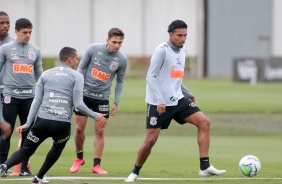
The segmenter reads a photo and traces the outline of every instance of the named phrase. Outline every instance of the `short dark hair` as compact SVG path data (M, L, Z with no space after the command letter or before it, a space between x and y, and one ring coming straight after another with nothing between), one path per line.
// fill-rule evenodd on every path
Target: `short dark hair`
M120 36L124 38L124 33L121 29L117 28L111 28L108 33L108 38L110 38L116 36Z
M17 20L15 24L15 28L18 32L19 31L22 29L29 28L33 28L33 27L32 23L27 19L25 18L21 18Z
M69 47L64 47L60 50L59 57L61 62L67 61L66 60L70 57L74 58L72 57L74 57L76 52L77 52L76 49Z
M168 32L172 32L176 29L180 28L187 29L188 26L187 25L184 21L180 20L176 20L172 22L168 27Z
M9 16L6 12L2 11L0 11L0 16Z

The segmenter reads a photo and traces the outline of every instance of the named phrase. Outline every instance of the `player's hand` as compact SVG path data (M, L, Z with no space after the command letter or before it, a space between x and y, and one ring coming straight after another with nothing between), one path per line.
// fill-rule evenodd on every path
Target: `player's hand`
M157 111L159 114L160 115L165 112L166 112L166 105L164 104L160 104L158 105L157 106Z
M103 116L106 116L106 114L99 114L97 118L96 117L95 121L100 124L101 127L105 127L107 123L107 119Z
M11 134L12 130L11 129L11 125L8 123L4 121L0 123L0 129L2 130L2 134L1 138L4 140L8 138Z
M113 104L109 114L111 115L109 116L113 116L117 113L118 105L117 104Z
M29 129L24 125L17 127L16 130L17 133L21 133L26 131Z
M189 99L194 103L197 104L197 101L195 97L194 96Z

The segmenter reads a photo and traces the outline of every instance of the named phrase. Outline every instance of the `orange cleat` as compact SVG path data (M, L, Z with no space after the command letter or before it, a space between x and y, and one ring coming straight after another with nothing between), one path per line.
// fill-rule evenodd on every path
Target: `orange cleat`
M97 165L92 168L92 172L98 174L108 174L108 172L103 170L99 164Z
M76 158L73 165L70 169L71 174L72 173L75 173L79 170L80 166L84 165L85 164L85 160L83 159Z

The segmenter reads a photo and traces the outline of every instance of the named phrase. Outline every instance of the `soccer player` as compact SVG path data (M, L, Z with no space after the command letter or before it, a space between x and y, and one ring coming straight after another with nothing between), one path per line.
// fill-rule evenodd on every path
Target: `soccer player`
M122 92L127 65L127 57L119 51L122 45L124 37L123 31L118 28L111 28L108 33L107 43L94 43L89 45L81 60L77 70L83 74L85 83L84 86L84 95L83 99L85 104L94 111L106 114L106 118L109 118L109 115L114 116L117 112L121 94ZM86 125L87 117L77 110L75 109L74 111L76 115L76 129L75 136L76 152L77 156L72 167L70 168L70 172L74 173L78 171L81 165L85 163L83 152L85 136L84 132ZM94 148L95 148L94 159L92 170L93 173L102 174L107 174L107 172L101 168L101 160L104 147L104 132L105 126L101 126L99 123L95 122L94 129L95 133ZM115 97L110 112L109 109L109 99L112 82L116 75Z
M16 132L21 133L27 130L32 124L33 120L38 112L36 121L30 130L22 148L12 154L11 156L4 164L0 165L0 172L3 173L9 168L19 163L23 160L31 156L42 142L49 137L52 137L53 141L53 145L46 157L46 158L41 168L35 177L33 178L32 183L37 183L44 184L49 182L43 177L59 158L64 148L70 137L72 110L73 106L78 110L88 116L95 119L95 121L103 127L107 122L107 121L103 114L94 112L86 107L86 106L83 102L83 88L84 80L81 74L74 70L76 68L78 61L78 56L75 49L68 47L63 47L59 54L61 65L52 69L45 71L39 79L36 88L35 97L32 103L27 122L23 125L16 128Z
M187 89L182 83L184 75L186 49L184 47L187 34L187 24L181 20L174 20L168 27L169 41L160 44L156 49L152 56L150 65L146 79L147 83L146 92L147 112L147 118L146 126L147 128L146 137L138 152L136 162L131 174L124 180L127 182L133 182L137 180L140 170L149 156L153 147L158 139L161 129L168 129L173 118L179 124L191 123L198 128L198 141L200 160L200 167L199 176L220 175L226 172L225 170L218 170L211 165L209 161L210 131L210 121L196 105L196 98Z
M14 129L15 123L18 114L20 123L22 125L26 122L27 118L34 95L34 84L36 79L37 81L43 71L42 66L41 52L38 48L29 43L31 36L33 25L27 18L21 18L16 21L15 26L15 30L17 37L15 41L5 44L0 47L0 71L5 73L3 81L4 85L3 94L4 97L3 102L3 116L6 121L11 124L12 130ZM0 140L0 164L4 163L7 159L10 147L10 136L5 140ZM28 162L29 158L25 159L21 165L20 176L33 176L33 175L28 168ZM22 144L24 143L27 133L28 132L23 132L22 137ZM3 66L5 66L5 70L3 70Z
M10 42L16 40L10 36L8 32L9 32L10 26L10 21L9 16L6 12L0 11L0 46L2 46L2 45ZM3 84L4 70L3 68L1 73L0 71L0 95L1 101L0 99L1 104L0 111L1 109L0 118L0 128L2 131L2 139L6 140L5 139L10 136L11 132L11 126L9 123L5 122L2 113L2 105L3 93L2 95L4 85Z

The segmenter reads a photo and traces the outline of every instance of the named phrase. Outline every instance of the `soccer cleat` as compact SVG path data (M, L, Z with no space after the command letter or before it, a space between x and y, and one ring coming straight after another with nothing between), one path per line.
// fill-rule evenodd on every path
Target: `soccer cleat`
M125 179L125 182L135 182L137 180L138 176L137 174L133 173L132 173L128 176L129 177Z
M79 170L80 166L84 165L85 164L85 160L83 159L76 158L73 165L70 169L71 174L72 173L75 173Z
M26 168L27 169L22 170L21 168L19 175L20 176L34 176L34 174Z
M1 164L0 167L0 173L1 177L6 177L7 175L7 165L5 164Z
M51 183L45 179L46 178L40 179L36 176L35 176L32 181L32 184L44 184Z
M94 173L101 174L108 174L108 172L103 170L99 164L97 165L92 168L92 172Z
M226 171L227 170L219 170L214 167L215 166L210 165L210 167L208 167L208 168L204 170L200 170L199 173L199 174L201 177L216 176L224 174Z

